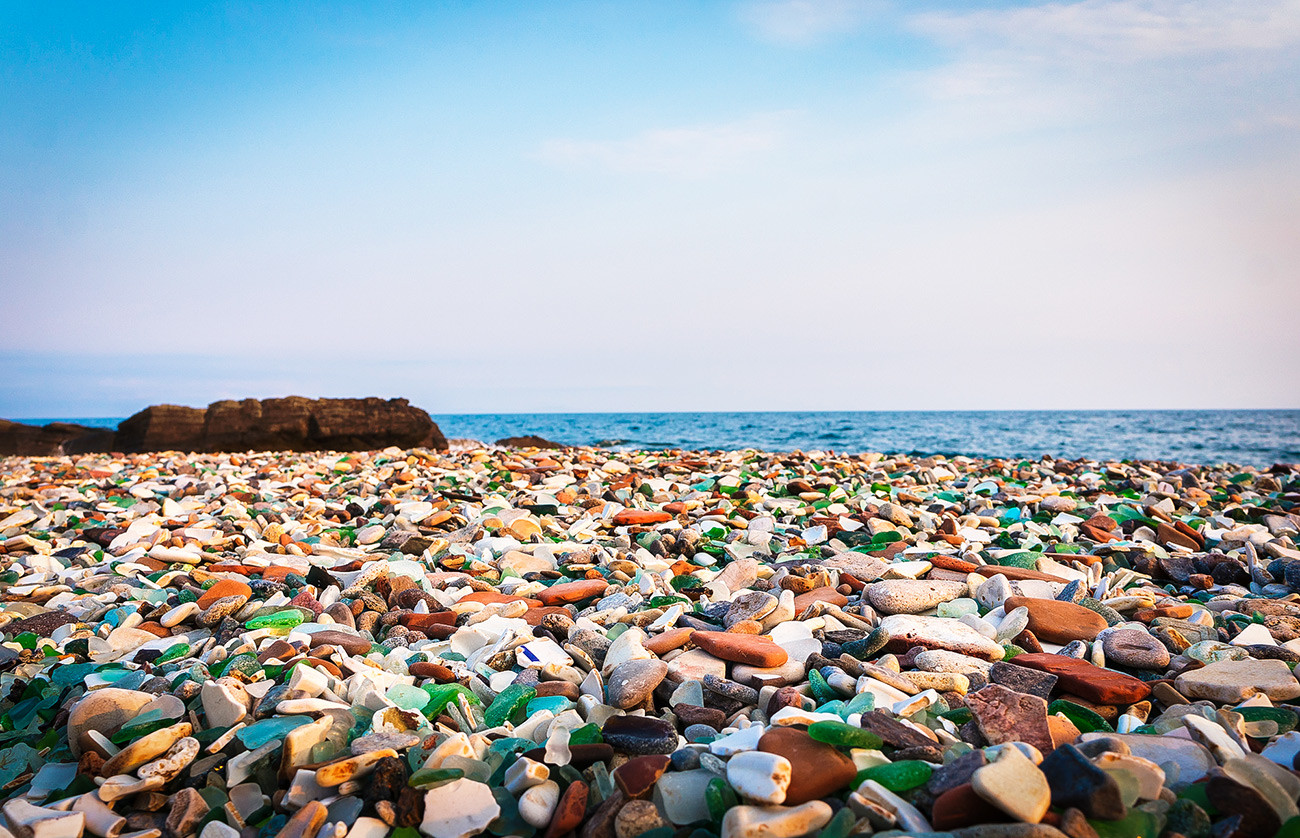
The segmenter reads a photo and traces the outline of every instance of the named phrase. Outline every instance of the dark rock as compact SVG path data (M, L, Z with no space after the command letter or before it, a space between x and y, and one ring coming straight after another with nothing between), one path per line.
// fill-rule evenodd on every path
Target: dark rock
M659 754L634 757L613 770L612 777L621 791L631 799L639 799L648 795L655 784L667 769L671 761L668 756Z
M409 771L404 761L394 757L385 757L377 762L373 771L366 783L363 792L363 800L372 806L381 801L395 801L409 780Z
M54 630L64 625L76 622L75 618L65 612L57 610L50 610L30 617L10 622L3 627L3 632L11 637L30 632L41 637L49 637Z
M683 727L695 724L701 724L710 726L716 729L721 729L726 724L726 716L721 710L689 704L679 704L674 708L674 713Z
M56 422L41 426L31 425L0 419L0 456L59 456L72 454L103 453L113 450L114 433L112 429L89 427L70 423Z
M1077 808L1090 818L1117 820L1123 818L1127 812L1119 787L1114 778L1088 760L1080 751L1071 745L1063 744L1045 757L1040 767L1050 785L1053 806Z
M677 732L668 721L652 717L614 716L607 720L601 732L605 742L617 749L633 755L661 754L669 754L676 749L678 738Z
M989 763L983 750L971 750L944 765L935 769L926 785L927 791L936 797L954 788L970 782L975 770Z
M992 684L1000 685L1015 691L1048 699L1058 680L1057 676L1004 662L995 662L990 669L990 680Z
M1053 746L1047 719L1047 701L1041 697L1015 691L999 684L991 684L967 696L966 704L971 711L983 737L991 744L1019 741L1028 743L1045 753L1051 750Z
M509 437L497 440L495 444L502 447L521 448L558 449L566 447L563 444L551 441L536 435L525 435L521 436Z
M874 733L882 739L884 743L896 748L923 747L933 747L934 742L923 734L902 724L884 710L876 710L862 715L861 727Z
M1167 814L1166 832L1180 834L1189 838L1209 838L1211 831L1211 820L1206 811L1190 799L1180 798L1172 804Z
M1206 785L1206 796L1210 804L1224 814L1241 816L1242 822L1235 835L1274 835L1281 827L1281 821L1277 813L1267 799L1257 790L1237 782L1225 774L1222 769L1216 768L1209 773Z
M173 838L183 838L193 832L199 823L207 814L210 808L196 789L187 787L181 789L170 798L170 809L165 821L166 833Z
M309 399L297 396L277 399L214 402L205 409L162 404L146 408L119 424L113 448L128 453L170 450L202 452L256 450L372 450L386 447L447 449L446 439L425 411L410 406L406 399Z

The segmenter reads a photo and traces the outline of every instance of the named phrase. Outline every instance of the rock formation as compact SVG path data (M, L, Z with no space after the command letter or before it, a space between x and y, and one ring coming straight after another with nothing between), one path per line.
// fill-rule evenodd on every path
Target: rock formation
M130 453L170 450L201 452L259 450L370 450L388 447L447 449L446 439L426 412L411 406L406 399L309 399L302 396L262 400L218 401L204 409L169 405L153 405L122 421L116 432L60 423L43 426L30 426L0 420L0 454L47 455L114 451Z

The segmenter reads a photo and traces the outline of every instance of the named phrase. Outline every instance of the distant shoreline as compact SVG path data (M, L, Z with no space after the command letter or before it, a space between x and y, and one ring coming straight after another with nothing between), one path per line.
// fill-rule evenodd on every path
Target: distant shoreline
M843 411L449 414L429 414L448 438L490 441L507 437L533 434L565 444L593 446L617 450L671 448L706 450L753 448L768 451L814 450L903 452L921 456L933 454L1035 458L1044 455L1067 459L1151 459L1188 463L1233 463L1267 468L1274 463L1300 461L1300 409L1244 410ZM119 417L39 417L13 420L25 423L71 422L94 428L116 428Z

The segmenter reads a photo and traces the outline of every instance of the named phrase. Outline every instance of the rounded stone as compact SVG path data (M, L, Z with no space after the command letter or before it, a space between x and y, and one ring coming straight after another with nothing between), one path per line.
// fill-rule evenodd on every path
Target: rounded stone
M141 712L142 708L154 701L156 697L147 693L131 690L108 687L89 692L71 709L66 723L69 748L73 757L79 757L84 750L90 746L90 740L84 738L84 734L92 730L109 737Z
M966 595L968 588L965 582L934 580L889 580L874 583L867 588L868 599L875 608L885 614L918 614L932 609L940 604Z
M631 709L643 703L663 680L668 671L669 665L658 659L628 661L615 667L608 679L606 691L609 704L623 710Z
M1163 670L1168 666L1171 657L1169 651L1160 640L1139 629L1116 629L1107 633L1103 640L1103 651L1107 662L1135 669L1152 670Z
M796 805L826 797L850 784L856 775L857 769L851 758L833 746L813 739L807 732L790 727L774 727L765 732L758 742L758 750L783 756L792 765L792 779L786 791L785 805Z

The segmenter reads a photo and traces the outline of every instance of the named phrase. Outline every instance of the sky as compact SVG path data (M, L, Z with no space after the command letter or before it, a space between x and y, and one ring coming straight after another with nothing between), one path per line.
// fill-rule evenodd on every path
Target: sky
M192 404L253 396L403 396L434 413L583 411L1186 408L1300 408L1300 0L1080 0L1045 3L920 0L740 0L736 2L88 3L11 0L0 5L0 417L125 416L150 403Z

